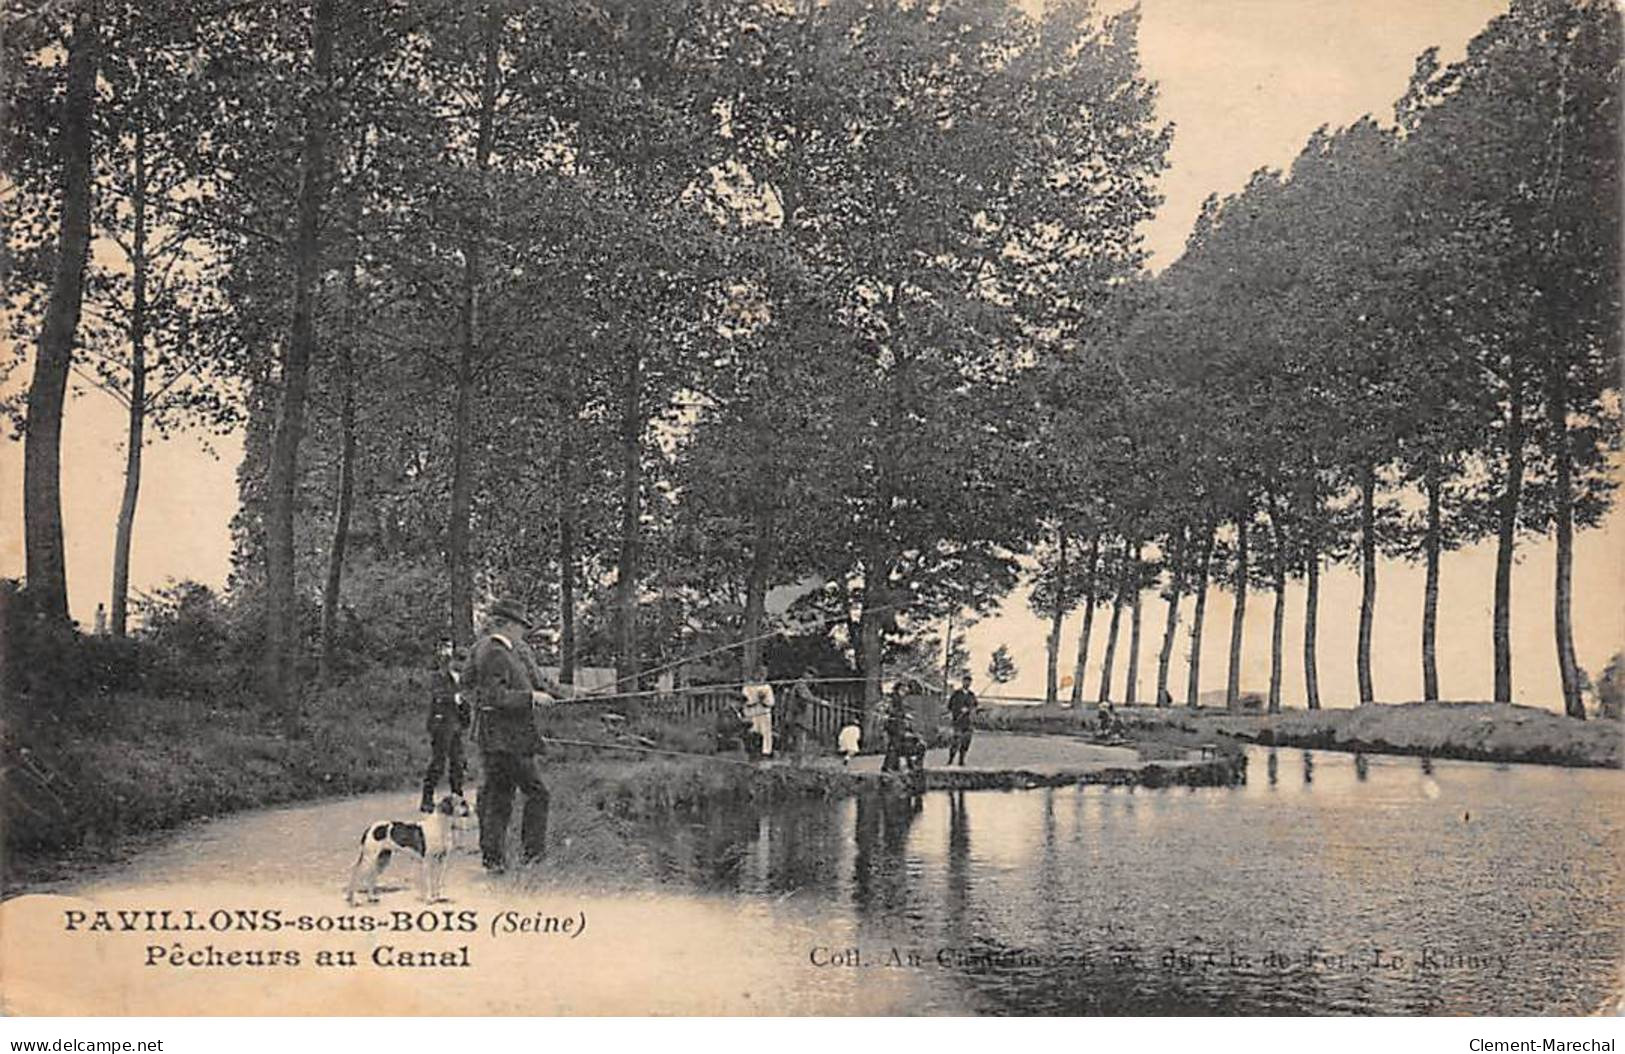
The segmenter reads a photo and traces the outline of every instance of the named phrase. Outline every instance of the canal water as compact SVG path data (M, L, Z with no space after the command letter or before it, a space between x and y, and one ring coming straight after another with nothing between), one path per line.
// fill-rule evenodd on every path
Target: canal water
M651 893L727 895L752 915L825 920L808 931L806 960L785 983L910 973L915 1012L1070 1014L1568 1014L1618 1010L1625 946L1625 773L1255 748L1245 787L1200 789L1050 788L1016 792L934 792L911 800L873 796L754 813L723 808L689 824L649 829L658 875Z

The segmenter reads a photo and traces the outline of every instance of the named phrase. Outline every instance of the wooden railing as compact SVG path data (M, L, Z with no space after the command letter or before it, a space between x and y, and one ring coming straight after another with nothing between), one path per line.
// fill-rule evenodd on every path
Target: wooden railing
M816 743L833 747L840 729L847 724L863 724L863 685L820 685L814 694L829 705L809 705L803 708L801 723ZM700 686L676 690L671 696L653 698L644 705L645 712L710 724L715 722L718 714L741 706L744 700L737 688L710 688ZM777 722L782 716L791 684L774 684Z

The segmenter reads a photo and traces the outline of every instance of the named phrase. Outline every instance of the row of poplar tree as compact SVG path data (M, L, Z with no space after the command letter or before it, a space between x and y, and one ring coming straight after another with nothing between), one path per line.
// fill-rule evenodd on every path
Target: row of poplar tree
M1208 199L1179 261L1127 298L1112 361L1058 377L1054 393L1066 453L1056 471L1082 471L1051 524L1032 605L1051 618L1049 693L1055 695L1061 618L1077 604L1087 605L1072 688L1080 701L1094 605L1113 606L1100 697L1110 694L1118 618L1126 605L1134 622L1125 695L1135 694L1141 591L1160 582L1166 605L1155 698L1169 699L1169 665L1183 598L1194 596L1186 700L1196 705L1206 591L1214 579L1234 593L1226 697L1237 704L1246 600L1252 587L1274 594L1268 708L1280 708L1287 582L1303 579L1303 692L1309 708L1321 705L1316 660L1320 570L1329 563L1353 563L1362 581L1356 652L1359 701L1373 701L1371 641L1380 566L1390 557L1424 564L1419 661L1424 699L1440 699L1437 654L1440 562L1448 551L1492 537L1497 548L1494 582L1474 583L1493 614L1494 699L1512 700L1511 574L1521 538L1555 540L1554 635L1565 712L1585 717L1572 626L1574 531L1599 524L1613 499L1620 441L1619 136L1620 26L1614 6L1579 2L1516 2L1471 41L1464 59L1445 67L1425 52L1387 125L1369 119L1313 135L1287 173L1260 169L1237 194ZM1060 409L1088 401L1113 408L1107 414L1063 415Z
M18 15L6 32L11 310L31 386L12 408L24 432L27 584L44 609L66 619L58 470L63 400L75 373L127 407L130 441L111 614L124 633L142 447L151 429L246 428L232 596L263 628L269 705L292 720L307 658L326 676L343 663L346 615L470 639L479 596L518 594L556 631L562 664L613 662L625 682L683 655L739 645L747 669L762 659L774 587L812 584L789 614L809 639L851 659L876 699L884 667L946 617L988 612L1029 572L1037 605L1052 616L1051 694L1063 615L1163 586L1169 602L1159 701L1182 596L1195 594L1197 639L1208 582L1275 589L1276 704L1285 581L1315 578L1326 561L1356 560L1365 572L1361 697L1369 697L1369 628L1380 553L1425 557L1498 531L1507 575L1521 534L1554 534L1559 548L1558 644L1572 701L1567 583L1573 530L1597 522L1608 501L1607 457L1617 443L1616 17L1607 3L1519 2L1446 69L1424 56L1392 127L1366 123L1315 137L1288 177L1263 171L1237 196L1209 203L1182 259L1152 279L1140 243L1172 135L1138 62L1136 12L1102 13L1086 3L862 3L850 0L236 2L83 0ZM1505 580L1497 582L1496 691L1510 693Z

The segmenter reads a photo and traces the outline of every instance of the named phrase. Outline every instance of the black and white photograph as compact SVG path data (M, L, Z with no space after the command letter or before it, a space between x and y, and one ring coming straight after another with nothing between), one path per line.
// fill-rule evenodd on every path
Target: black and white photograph
M239 1017L1499 1018L1440 1050L1613 1050L1625 1004L1625 405L1621 399L1621 4L1605 0L5 0L0 273L0 1015L14 1019Z

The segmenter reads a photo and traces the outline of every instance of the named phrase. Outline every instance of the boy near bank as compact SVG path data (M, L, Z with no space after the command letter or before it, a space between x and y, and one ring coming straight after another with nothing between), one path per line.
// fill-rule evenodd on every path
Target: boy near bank
M455 659L452 641L444 638L436 648L436 667L431 675L429 712L427 720L427 731L430 739L431 757L422 785L420 810L427 814L434 810L434 792L442 771L446 771L450 792L460 798L463 794L463 778L465 770L464 732L471 720L470 709L460 690L461 672Z

